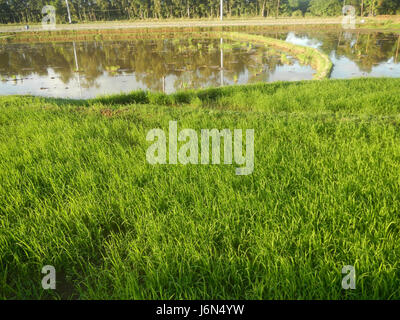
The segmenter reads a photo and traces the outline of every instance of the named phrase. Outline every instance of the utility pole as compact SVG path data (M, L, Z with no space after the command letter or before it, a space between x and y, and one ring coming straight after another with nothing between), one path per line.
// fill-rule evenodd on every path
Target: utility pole
M69 23L71 24L72 22L70 12L68 0L64 0L66 1L66 5L68 14Z
M220 0L220 20L223 21L223 0Z
M221 88L224 84L224 61L223 44L223 38L220 39L221 52L221 56L220 73L220 82Z
M73 45L74 55L76 68L75 72L77 73L78 79L78 84L80 91L80 98L82 98L82 91L80 79L80 74L78 61L76 47L75 41L74 40Z

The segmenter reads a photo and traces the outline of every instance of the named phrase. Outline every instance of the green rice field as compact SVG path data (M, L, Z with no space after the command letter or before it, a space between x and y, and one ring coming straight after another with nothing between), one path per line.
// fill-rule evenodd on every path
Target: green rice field
M366 79L281 82L178 92L170 95L142 91L87 100L75 100L19 96L0 96L0 299L356 299L400 299L400 79ZM145 140L147 133L156 127L168 132L169 121L177 121L179 129L254 129L255 171L249 176L236 176L235 165L150 165L146 160L146 152L151 143ZM57 289L47 291L42 288L42 267L53 264L57 272ZM342 289L342 267L350 264L356 269L356 290Z

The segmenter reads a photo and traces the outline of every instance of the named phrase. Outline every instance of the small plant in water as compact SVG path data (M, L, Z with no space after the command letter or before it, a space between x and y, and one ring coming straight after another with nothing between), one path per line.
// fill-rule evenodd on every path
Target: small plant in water
M285 53L282 53L281 56L281 61L282 63L287 65L291 64L291 61L290 60Z

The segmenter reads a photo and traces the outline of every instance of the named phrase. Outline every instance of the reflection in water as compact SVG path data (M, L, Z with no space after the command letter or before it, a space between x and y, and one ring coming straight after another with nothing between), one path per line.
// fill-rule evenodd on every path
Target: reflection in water
M17 44L9 44L0 47L0 94L26 94L78 98L92 97L103 94L126 92L139 89L161 91L169 93L184 89L281 80L300 79L312 79L313 71L310 67L301 65L295 60L289 57L290 64L283 60L280 52L242 42L225 41L221 39L169 39L167 40L148 40L96 42Z
M297 80L312 79L313 71L310 67L301 65L295 60L272 49L241 42L227 41L220 39L190 39L185 39L85 42L79 42L23 44L8 44L0 46L0 94L25 94L77 98L86 98L104 94L124 92L140 89L160 91L168 93L183 89L284 80ZM399 49L400 43L400 35L391 34L340 31L331 32L298 31L269 34L264 32L267 36L276 37L293 43L315 47L328 54L334 63L332 78L349 78L363 76L383 76L400 77Z
M299 32L289 32L280 33L277 37L292 43L317 48L329 55L334 65L331 78L377 77L400 77L400 66L398 56L400 41L400 35L387 33L371 32L359 31L339 30L335 32L317 32L313 31ZM268 32L263 35L272 36Z

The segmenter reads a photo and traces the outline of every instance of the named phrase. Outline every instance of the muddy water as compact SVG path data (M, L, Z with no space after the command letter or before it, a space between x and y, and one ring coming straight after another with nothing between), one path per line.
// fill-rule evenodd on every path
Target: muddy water
M76 98L88 98L106 94L125 92L141 89L165 92L169 93L190 88L201 88L226 85L285 80L291 81L312 79L314 71L308 66L301 65L293 58L275 50L246 43L215 39L178 39L121 41L103 41L21 44L0 45L0 94L31 94L45 96ZM332 78L348 78L364 76L377 76L400 77L400 55L399 51L400 39L398 35L392 34L333 31L329 32L307 31L288 31L279 33L262 33L269 36L278 38L294 43L318 48L328 54L334 63Z
M271 37L278 38L296 44L317 48L327 54L330 58L334 65L331 78L338 78L342 79L360 77L400 77L400 35L398 34L375 32L370 32L357 30L351 31L339 30L321 32L317 30L309 31L298 31L274 33L268 32L262 32L261 34Z

